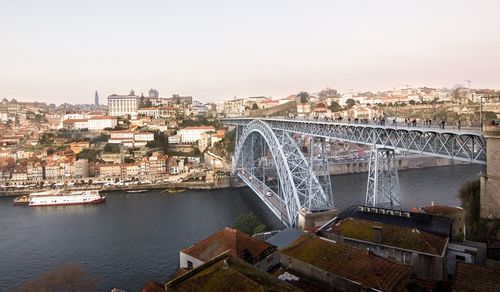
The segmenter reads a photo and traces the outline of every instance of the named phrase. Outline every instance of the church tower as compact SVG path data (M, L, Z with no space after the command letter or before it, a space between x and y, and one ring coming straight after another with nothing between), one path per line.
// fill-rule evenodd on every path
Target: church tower
M99 98L97 90L95 92L95 105L98 106L99 106Z

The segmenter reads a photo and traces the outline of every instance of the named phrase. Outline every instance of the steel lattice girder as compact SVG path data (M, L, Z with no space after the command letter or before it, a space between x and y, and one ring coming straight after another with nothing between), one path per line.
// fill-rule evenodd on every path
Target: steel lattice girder
M281 189L280 194L286 208L288 216L284 223L288 226L295 226L297 218L298 210L302 208L310 209L325 209L332 208L333 204L331 194L326 194L320 184L311 166L300 150L296 143L287 131L274 130L266 123L258 119L247 124L243 130L238 140L233 159L233 164L232 173L236 175L238 168L250 172L253 177L254 160L259 157L254 157L256 137L261 136L268 146L273 158L280 184Z
M485 139L479 132L454 131L428 128L383 126L366 124L350 124L320 121L312 121L266 118L261 118L274 130L278 130L315 136L349 142L387 148L404 150L412 153L416 153L462 161L477 163L482 164L486 164L486 146ZM232 119L224 119L222 123L237 125L245 125L256 119L250 118L234 118Z
M366 205L376 207L397 208L401 208L400 191L399 182L397 169L397 165L395 161L395 154L393 149L381 148L373 148L370 153L370 160L366 196Z

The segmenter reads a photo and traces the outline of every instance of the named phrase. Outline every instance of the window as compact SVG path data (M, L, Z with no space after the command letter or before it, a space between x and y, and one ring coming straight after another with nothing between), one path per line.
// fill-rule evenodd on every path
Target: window
M192 269L193 269L193 263L192 262L188 260L187 263L187 268Z
M459 261L465 261L465 256L457 255L456 256L456 260Z

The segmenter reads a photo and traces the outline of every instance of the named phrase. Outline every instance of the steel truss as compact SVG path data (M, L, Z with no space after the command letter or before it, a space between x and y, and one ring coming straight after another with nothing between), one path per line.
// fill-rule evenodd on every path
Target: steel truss
M396 208L401 208L400 191L396 160L394 150L386 148L375 148L371 150L367 188L366 193L366 205L375 207Z
M273 196L259 196L280 219L286 225L292 227L296 226L298 211L303 208L310 210L328 209L333 207L331 187L327 188L324 181L320 181L314 172L311 160L306 158L299 148L295 140L291 137L289 132L280 130L273 130L266 122L259 120L254 120L245 125L238 137L232 167L232 173L241 177L256 192L262 192L266 187L255 185L254 181L259 180L264 186L266 182L265 167L267 163L267 152L271 153L279 183L277 192L272 192L280 198L274 201ZM326 163L322 169L321 177L328 176L324 170L328 171ZM322 161L325 162L325 154L323 150Z
M322 121L314 121L271 118L261 118L260 120L264 121L275 131L284 131L349 142L387 148L403 150L413 153L417 153L456 160L482 164L486 164L486 144L485 139L479 132L446 130L426 128L408 127L383 126L367 124L350 124ZM255 118L234 118L230 119L223 119L222 123L243 126L249 124Z

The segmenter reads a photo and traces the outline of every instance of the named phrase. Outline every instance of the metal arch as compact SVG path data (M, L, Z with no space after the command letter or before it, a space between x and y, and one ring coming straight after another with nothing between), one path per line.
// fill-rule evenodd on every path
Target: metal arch
M273 130L266 122L259 120L254 120L247 124L240 136L237 143L233 160L233 164L232 173L236 175L238 167L243 168L245 161L253 160L254 151L253 144L255 134L260 135L267 144L275 163L280 184L282 197L287 212L288 218L280 218L286 225L291 227L296 226L298 210L302 208L313 209L321 209L333 207L333 203L331 199L331 195L326 195L311 167L300 150L295 142L287 131ZM272 206L269 206L272 210L274 213Z
M430 128L400 127L365 124L351 124L335 122L286 119L272 118L265 118L263 119L274 131L278 130L309 135L317 137L329 138L349 142L388 148L404 150L410 152L462 161L482 164L486 164L486 144L485 139L479 132L467 131L453 131ZM234 118L232 119L224 119L222 123L240 125L247 125L253 118Z

